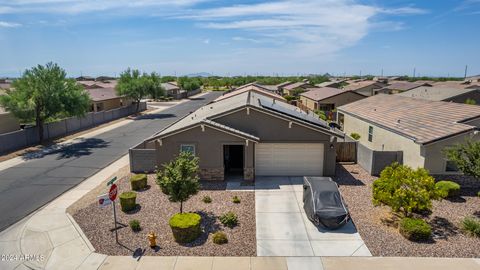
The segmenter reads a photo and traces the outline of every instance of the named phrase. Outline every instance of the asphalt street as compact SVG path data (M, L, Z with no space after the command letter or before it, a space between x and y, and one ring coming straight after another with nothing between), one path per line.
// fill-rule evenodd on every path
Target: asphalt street
M145 115L130 123L98 135L92 138L81 139L77 142L65 145L47 153L34 155L28 155L23 158L28 161L0 172L0 232L8 227L83 181L129 152L128 149L189 113L206 104L219 96L220 92L212 92L197 98L193 98L189 101L175 105L156 114Z

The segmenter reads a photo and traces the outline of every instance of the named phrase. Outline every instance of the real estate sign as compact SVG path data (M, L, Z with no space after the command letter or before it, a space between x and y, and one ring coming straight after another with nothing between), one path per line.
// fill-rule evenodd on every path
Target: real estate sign
M97 197L98 203L100 207L105 207L111 204L112 202L109 197L109 196L108 192L107 194L104 194Z

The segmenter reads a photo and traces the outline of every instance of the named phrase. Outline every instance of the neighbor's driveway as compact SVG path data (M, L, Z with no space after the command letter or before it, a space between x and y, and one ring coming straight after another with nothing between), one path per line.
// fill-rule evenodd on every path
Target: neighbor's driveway
M257 177L255 183L256 217L257 256L372 256L351 221L347 225L337 230L324 230L316 227L307 218L303 209L302 195L303 189L303 177Z

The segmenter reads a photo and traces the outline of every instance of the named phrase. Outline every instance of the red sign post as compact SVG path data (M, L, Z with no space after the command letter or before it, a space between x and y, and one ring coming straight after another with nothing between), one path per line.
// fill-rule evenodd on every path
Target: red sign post
M118 189L117 185L112 183L108 194L109 198L112 202L114 219L114 227L115 233L116 243L118 243L118 234L117 230L118 230L117 224L118 224L116 216L115 202L116 196L117 198Z
M115 201L116 197L117 197L118 189L116 184L112 184L109 191L109 197L112 202Z

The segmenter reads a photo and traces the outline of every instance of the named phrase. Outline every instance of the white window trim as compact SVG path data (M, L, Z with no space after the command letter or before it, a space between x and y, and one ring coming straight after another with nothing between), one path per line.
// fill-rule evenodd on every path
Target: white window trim
M369 125L368 132L368 136L367 140L370 142L373 142L374 129L373 126ZM370 139L371 136L371 141ZM370 131L371 129L371 133Z
M192 153L195 157L196 153L196 148L195 144L181 144L180 147L180 152L182 152L183 147L192 147L193 149L193 153Z

